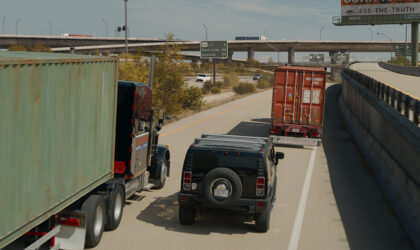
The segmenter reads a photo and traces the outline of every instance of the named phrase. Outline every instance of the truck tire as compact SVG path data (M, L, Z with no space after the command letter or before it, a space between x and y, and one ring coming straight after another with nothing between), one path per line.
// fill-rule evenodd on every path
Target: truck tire
M269 230L270 224L270 218L272 205L271 203L267 204L266 209L264 212L255 215L255 230L259 232L266 232Z
M241 180L237 174L233 171L227 168L217 168L208 172L204 179L203 184L203 194L207 201L213 205L222 207L229 205L237 201L241 197L242 193L242 184ZM226 189L228 193L228 197L217 197L215 191L218 187L222 187Z
M154 188L157 189L161 189L163 188L165 184L168 171L168 165L166 157L164 157L162 164L159 171L159 179L156 180Z
M90 195L87 200L84 201L82 205L81 210L87 213L86 233L85 246L91 248L97 246L101 240L104 229L105 219L105 203L104 198L100 195Z
M195 211L191 206L187 205L180 205L179 208L179 220L180 224L185 225L190 225L194 224L195 220Z
M123 189L121 185L117 185L115 189L111 192L109 200L109 205L107 213L107 222L105 225L105 229L108 230L115 230L119 225L121 221L123 212L124 202L124 193Z

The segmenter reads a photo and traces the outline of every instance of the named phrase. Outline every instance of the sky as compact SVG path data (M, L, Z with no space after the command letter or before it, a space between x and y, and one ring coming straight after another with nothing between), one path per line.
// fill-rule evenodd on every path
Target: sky
M332 17L341 15L341 0L288 0L142 0L128 0L128 25L130 29L130 37L159 38L164 38L166 34L171 33L178 39L197 41L205 39L205 31L203 24L208 27L208 40L234 40L234 36L260 36L264 34L271 40L319 40L322 28L321 40L390 40L376 33L382 33L394 40L405 41L405 26L395 25L336 27L332 23ZM115 28L124 24L124 0L0 0L0 32L3 32L3 19L6 34L16 34L16 22L20 19L17 26L17 34L28 34L49 35L51 23L53 35L60 35L65 33L76 34L87 34L95 36L106 36L106 22L108 26L108 36L116 36ZM377 53L361 54L353 54L359 60L372 59L382 57L389 57L389 53ZM278 58L276 53L256 53L256 58L265 62L269 57ZM234 58L244 58L246 53L235 53ZM281 61L287 60L287 53L281 53ZM299 52L296 56L298 61L305 55Z

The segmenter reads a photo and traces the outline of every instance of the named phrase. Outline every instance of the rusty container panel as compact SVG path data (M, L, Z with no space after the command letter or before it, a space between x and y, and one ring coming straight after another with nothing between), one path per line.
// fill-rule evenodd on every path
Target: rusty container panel
M282 135L293 135L305 137L320 137L322 133L323 117L326 80L326 71L321 68L300 67L290 66L278 67L275 72L272 105L272 119L271 117L272 126L271 133Z
M44 53L12 52L0 52L0 218L0 249L49 217L57 213L95 188L113 177L113 168L117 86L117 60L112 58Z

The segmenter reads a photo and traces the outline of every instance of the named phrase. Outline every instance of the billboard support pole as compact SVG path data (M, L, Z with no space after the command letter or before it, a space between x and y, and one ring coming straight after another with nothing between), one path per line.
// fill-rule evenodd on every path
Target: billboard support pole
M419 24L418 22L414 22L413 24L412 22L412 51L411 62L412 66L418 66L419 56Z

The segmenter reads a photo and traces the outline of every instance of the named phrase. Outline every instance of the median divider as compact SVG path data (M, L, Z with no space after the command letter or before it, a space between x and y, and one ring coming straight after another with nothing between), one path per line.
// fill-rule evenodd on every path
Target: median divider
M374 170L374 175L396 213L400 221L416 248L420 248L420 195L420 128L378 97L375 92L367 88L365 83L360 83L364 78L355 79L354 74L349 69L345 69L342 74L343 82L341 95L339 99L339 105L345 121L360 150Z

